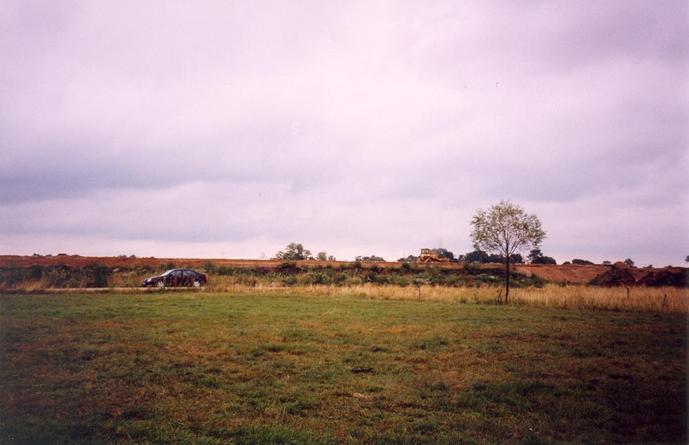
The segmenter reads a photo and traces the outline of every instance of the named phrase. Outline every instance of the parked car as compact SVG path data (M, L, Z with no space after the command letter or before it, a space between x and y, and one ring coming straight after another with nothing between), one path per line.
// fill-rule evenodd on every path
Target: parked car
M154 286L162 288L165 287L174 287L178 286L187 287L198 287L207 284L207 275L202 273L187 269L171 269L160 275L148 278L146 278L142 284L143 287Z

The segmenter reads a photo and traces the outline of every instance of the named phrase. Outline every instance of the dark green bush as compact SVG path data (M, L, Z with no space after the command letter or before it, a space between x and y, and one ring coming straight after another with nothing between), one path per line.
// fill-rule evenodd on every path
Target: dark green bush
M293 275L299 273L303 271L295 262L291 261L287 261L282 263L276 267L277 272L283 274L288 274Z

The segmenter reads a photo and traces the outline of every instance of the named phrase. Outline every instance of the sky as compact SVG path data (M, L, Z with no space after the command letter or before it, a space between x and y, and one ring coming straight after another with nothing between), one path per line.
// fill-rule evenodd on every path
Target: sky
M344 259L375 254L391 261L429 247L442 247L457 253L472 251L470 220L477 210L507 199L538 216L547 235L541 250L561 262L579 257L593 261L632 259L639 265L682 265L689 252L689 5L685 0L416 1L64 1L3 0L0 15L0 254L60 254L268 259L291 242Z

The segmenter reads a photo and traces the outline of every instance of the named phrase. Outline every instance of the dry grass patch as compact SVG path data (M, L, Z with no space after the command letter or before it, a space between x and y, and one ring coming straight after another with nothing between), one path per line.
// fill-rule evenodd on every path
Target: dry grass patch
M599 287L579 285L559 285L549 284L542 287L511 288L511 300L512 304L571 309L683 313L689 314L689 289L672 287ZM237 286L231 290L238 293L278 293L290 295L307 295L323 297L349 297L382 300L439 301L473 304L495 304L504 296L503 288L492 286L469 287L415 286L403 287L366 284L365 285L341 287L331 286L306 286L283 288Z

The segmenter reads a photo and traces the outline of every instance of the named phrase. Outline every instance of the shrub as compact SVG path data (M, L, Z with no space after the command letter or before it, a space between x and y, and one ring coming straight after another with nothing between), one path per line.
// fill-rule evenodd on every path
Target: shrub
M276 267L276 269L279 273L284 274L296 274L302 271L302 269L293 261L285 261Z
M332 277L332 282L338 286L343 284L347 279L347 274L340 272L336 274Z
M324 284L329 284L330 280L328 276L324 273L320 271L314 271L316 272L311 272L306 275L304 280L305 284L311 284L315 285Z
M174 263L170 262L169 262L161 264L158 268L158 270L163 271L173 269L176 267Z
M105 265L99 264L90 264L84 267L82 271L82 282L85 287L107 287L108 283L108 278L110 274L109 269Z
M462 286L465 284L465 280L459 275L457 274L453 274L444 277L444 284L449 286L458 287Z
M39 265L32 265L29 269L29 275L31 279L37 280L41 278L43 273L43 267Z
M377 284L388 284L390 283L390 279L387 275L379 274L370 274L369 277L369 281L374 283Z
M472 261L474 262L466 262L463 267L465 272L469 273L470 274L474 274L480 271L480 263L478 262Z
M345 284L349 286L355 286L360 285L363 283L361 279L361 278L354 276L356 277L350 277L346 280Z
M390 277L390 283L401 287L405 287L410 285L412 280L409 276L405 275L401 275L395 274Z
M575 265L593 265L594 263L590 261L582 259L575 258L570 262Z
M283 285L288 286L292 286L297 284L297 279L296 277L292 275L287 275L289 276L284 276L282 277L282 281Z
M478 274L475 278L475 283L478 284L495 284L500 282L499 278L495 276L483 273L484 274Z

